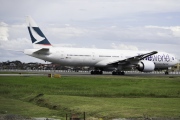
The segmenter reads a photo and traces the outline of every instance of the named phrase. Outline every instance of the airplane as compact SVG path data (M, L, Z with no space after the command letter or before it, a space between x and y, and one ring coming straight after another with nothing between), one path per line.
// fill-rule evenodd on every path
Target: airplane
M25 49L24 52L27 55L47 61L59 64L63 66L85 66L94 67L94 70L91 71L91 74L103 74L103 71L112 71L112 75L124 75L126 70L129 70L136 69L142 72L151 72L155 70L159 70L166 69L165 74L169 74L168 68L172 67L173 66L178 63L178 62L177 58L173 55L165 52L151 51L140 51L126 50L104 49L81 48L76 48L56 47L52 46L52 45L48 40L40 29L39 27L31 17L32 16L27 16L26 19L31 40L34 48L32 49Z

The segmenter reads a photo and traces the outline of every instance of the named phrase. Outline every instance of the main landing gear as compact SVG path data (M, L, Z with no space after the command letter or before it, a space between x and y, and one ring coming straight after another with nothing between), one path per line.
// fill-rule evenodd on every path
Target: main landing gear
M91 71L91 74L94 75L102 75L103 73L103 71L99 70L95 70Z
M165 75L168 75L170 73L167 71L165 71Z
M114 71L113 70L112 75L125 75L125 72L123 71Z
M93 75L102 75L103 73L103 71L101 70L94 70L90 72L92 76ZM114 71L113 70L112 75L125 75L125 72L123 71Z

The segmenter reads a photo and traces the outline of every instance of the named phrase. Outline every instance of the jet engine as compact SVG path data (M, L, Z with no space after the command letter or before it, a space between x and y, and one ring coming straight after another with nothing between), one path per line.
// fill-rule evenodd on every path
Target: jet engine
M147 61L143 60L139 62L137 66L137 68L139 71L146 72L150 72L154 71L155 67L155 66L154 62L150 61Z

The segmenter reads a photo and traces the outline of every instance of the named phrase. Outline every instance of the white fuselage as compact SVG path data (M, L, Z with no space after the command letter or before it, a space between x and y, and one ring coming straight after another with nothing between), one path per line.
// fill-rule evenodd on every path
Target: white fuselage
M85 66L104 67L108 67L108 64L121 60L122 60L135 56L149 52L147 51L140 51L124 50L104 49L98 49L78 48L57 48L51 47L53 48L50 48L48 53L44 54L41 54L33 53L39 49L27 49L23 52L26 54L43 60L48 61L62 65L67 66ZM145 60L154 62L155 66L155 68L159 68L161 69L170 67L176 64L177 63L177 59L172 55L168 53L164 52L157 52L159 53L150 56L144 59ZM130 64L133 65L133 63Z

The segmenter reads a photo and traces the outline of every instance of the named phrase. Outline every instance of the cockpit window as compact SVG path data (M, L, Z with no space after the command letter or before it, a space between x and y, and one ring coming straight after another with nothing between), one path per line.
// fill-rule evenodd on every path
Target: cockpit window
M174 57L172 57L172 60L174 60Z

